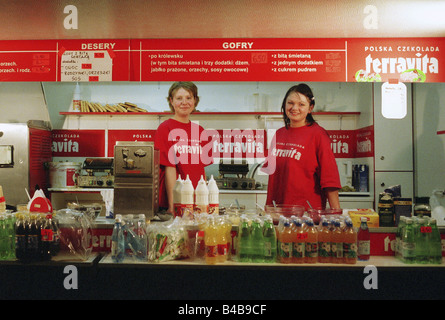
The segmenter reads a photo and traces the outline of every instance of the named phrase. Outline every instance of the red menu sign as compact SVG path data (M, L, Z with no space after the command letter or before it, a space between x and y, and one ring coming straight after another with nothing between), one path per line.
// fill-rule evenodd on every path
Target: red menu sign
M394 80L405 82L445 82L444 64L445 58L445 38L323 38L317 39L295 38L282 38L266 39L260 38L224 39L109 39L19 41L0 41L0 81L176 81L180 80L201 81L312 81L335 82L383 82Z
M346 42L342 39L149 39L131 41L132 80L141 81L174 81L181 80L204 81L329 81L343 81L346 77Z
M57 73L56 59L57 55L57 46L56 42L47 40L39 41L0 41L0 81L24 81L55 81Z

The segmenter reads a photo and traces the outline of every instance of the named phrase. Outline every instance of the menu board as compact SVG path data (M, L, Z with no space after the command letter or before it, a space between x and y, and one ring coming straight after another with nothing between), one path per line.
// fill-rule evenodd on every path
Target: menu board
M138 81L175 81L179 79L194 81L300 81L344 81L346 74L346 51L345 40L339 39L149 39L145 40L131 40L132 79Z
M58 53L60 61L60 81L92 82L99 81L129 81L129 40L64 40L58 42Z
M55 81L57 76L57 44L53 41L0 41L0 81L8 81L12 82L19 81Z
M70 81L74 82L109 81L280 81L355 82L386 82L395 80L401 82L445 82L445 38L322 38L318 39L296 38L275 38L271 39L259 38L224 38L220 39L115 39L0 41L0 81Z

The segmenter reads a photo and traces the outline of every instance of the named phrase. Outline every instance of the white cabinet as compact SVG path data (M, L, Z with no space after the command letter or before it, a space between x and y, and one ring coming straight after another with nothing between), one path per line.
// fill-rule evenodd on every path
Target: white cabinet
M381 110L381 84L377 82L374 86L374 126L375 148L375 171L413 171L413 145L412 92L412 88L410 84L406 84L407 90L407 115L402 119L387 119L383 117Z

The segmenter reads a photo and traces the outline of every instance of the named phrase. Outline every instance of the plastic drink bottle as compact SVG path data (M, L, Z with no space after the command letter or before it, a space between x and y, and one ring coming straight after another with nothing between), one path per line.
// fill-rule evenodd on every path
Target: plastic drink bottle
M357 243L358 241L357 250L357 256L359 260L365 261L369 260L370 254L370 235L367 224L367 218L365 217L361 217L361 223L360 228L357 234Z
M1 213L0 214L0 260L6 260L9 254L8 249L9 249L8 240L8 233L5 214Z
M119 214L117 214L115 219L115 223L112 234L111 253L111 257L113 261L113 262L118 263L123 261L125 256L125 245L124 241L125 241L121 223L122 223L122 216Z
M344 262L343 255L343 233L340 226L340 221L338 220L334 220L333 224L334 228L332 234L332 262L335 263L342 263Z
M27 260L26 259L27 235L26 224L24 215L20 213L21 214L17 214L16 218L15 229L15 254L17 259L21 261Z
M189 175L188 174L183 184L181 190L181 216L189 216L193 214L194 202L194 190L193 185L189 177Z
M214 214L219 214L219 190L217 186L216 182L213 177L213 175L211 175L211 177L208 183L209 197L209 206L208 213L211 214L216 213Z
M183 183L183 179L182 181L181 176L179 173L178 179L176 181L173 191L173 204L174 208L173 217L180 216L182 216L181 205L181 191Z
M312 220L308 220L306 223L307 227L307 236L305 248L305 263L317 263L318 259L318 232L314 226L314 224Z
M430 240L429 245L430 243L429 254L429 262L435 264L441 264L442 262L442 245L441 240L440 233L437 227L437 223L436 219L430 219L429 221L429 225L431 228Z
M251 261L251 232L250 227L248 222L248 218L242 217L241 222L241 226L239 231L238 240L238 252L239 260L242 262L247 262Z
M347 219L345 223L346 225L344 230L343 247L344 263L349 264L356 264L357 258L357 234L353 227L352 221Z
M205 260L207 264L216 264L217 262L218 252L217 227L215 222L215 218L212 216L210 216L209 221L205 229L204 239L205 245Z
M40 236L41 238L40 230L39 226L37 222L37 215L35 214L30 215L30 220L28 226L28 232L27 255L30 260L35 261L39 260L40 256Z
M41 251L42 259L45 260L50 260L52 255L51 254L51 244L53 240L53 232L50 219L52 219L52 215L47 215L46 219L43 220L41 230Z
M264 221L263 226L264 249L264 261L267 262L271 263L276 261L277 249L277 241L276 232L273 224L273 220L271 216L267 216Z
M264 260L264 243L263 230L261 224L261 222L259 218L255 218L252 222L251 228L251 232L252 254L252 261L255 262L263 262Z
M278 253L278 258L279 262L284 263L291 263L292 261L292 257L293 237L290 222L288 219L283 219L283 225L282 229L278 234L278 249L277 247Z
M406 216L400 216L397 228L396 235L395 255L396 258L401 259L401 253L402 237L405 225L406 225Z
M209 201L209 191L205 181L202 175L195 190L195 200L194 211L198 213L208 213Z
M328 263L332 262L331 255L332 255L331 250L331 233L329 224L329 220L323 219L322 218L321 227L318 233L318 238L319 246L318 244L319 251L318 258L318 262L323 263Z
M137 222L135 228L135 233L139 242L139 249L137 252L137 258L141 260L145 260L147 259L148 241L148 237L146 232L146 228L145 215L143 214L139 214L137 220Z
M293 221L292 236L292 263L304 263L306 241L307 237L307 232L304 231L302 223L300 219L294 219Z
M416 258L415 253L415 249L416 245L415 240L415 236L413 226L413 221L410 217L406 219L406 224L403 235L402 240L402 261L406 263L414 263Z
M217 224L217 240L218 252L217 261L221 263L227 261L229 253L229 242L227 230L227 223L224 219L223 217L216 216L219 220Z
M8 242L10 247L9 248L9 252L8 259L14 259L15 257L15 218L13 214L11 213L7 213L6 216L6 221L8 232L9 241Z
M428 238L429 238L428 234L431 228L427 226L425 218L419 218L418 223L415 227L414 234L415 232L415 243L416 241L415 250L416 262L419 263L424 264L428 262L429 248Z

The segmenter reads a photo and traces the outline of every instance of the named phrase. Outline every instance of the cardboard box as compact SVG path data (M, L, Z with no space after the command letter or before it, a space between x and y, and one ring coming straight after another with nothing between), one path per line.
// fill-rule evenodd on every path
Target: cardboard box
M379 217L378 213L371 209L355 209L357 210L352 210L348 211L348 213L352 221L354 227L355 227L359 228L361 223L360 219L362 218L360 217L366 217L368 221L367 224L368 224L368 228L378 228L379 226Z

